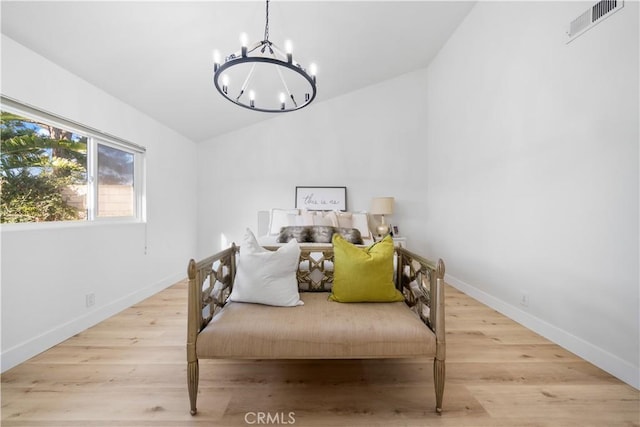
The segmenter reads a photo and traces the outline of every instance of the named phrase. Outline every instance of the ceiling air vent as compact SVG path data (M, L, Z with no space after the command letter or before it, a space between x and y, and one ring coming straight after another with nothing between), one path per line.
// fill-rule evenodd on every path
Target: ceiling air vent
M571 22L567 33L569 38L567 42L568 43L607 18L624 6L624 0L601 0Z

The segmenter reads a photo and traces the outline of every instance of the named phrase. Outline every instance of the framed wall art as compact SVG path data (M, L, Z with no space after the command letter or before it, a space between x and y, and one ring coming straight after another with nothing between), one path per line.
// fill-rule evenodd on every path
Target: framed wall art
M346 187L331 187L309 186L296 186L295 204L295 208L301 209L323 211L335 211L333 210L347 211Z

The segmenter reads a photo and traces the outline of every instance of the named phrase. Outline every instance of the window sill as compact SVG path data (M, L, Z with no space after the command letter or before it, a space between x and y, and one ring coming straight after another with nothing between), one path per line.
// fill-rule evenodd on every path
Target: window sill
M33 231L56 230L91 227L110 226L123 226L139 224L146 224L146 222L133 218L107 218L103 219L90 221L56 221L48 222L26 223L4 223L0 224L0 229L3 233L6 232Z

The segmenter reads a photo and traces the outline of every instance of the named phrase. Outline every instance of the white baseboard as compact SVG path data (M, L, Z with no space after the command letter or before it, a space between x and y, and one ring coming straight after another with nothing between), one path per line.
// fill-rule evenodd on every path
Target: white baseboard
M524 311L446 273L444 281L457 289L544 337L593 364L635 388L640 390L640 368L639 368L599 347Z
M29 339L9 349L3 350L0 358L1 372L4 372L77 334L135 304L161 291L183 279L185 274L179 274L164 279L154 284L134 292L103 306L99 306L94 310L58 326L38 336Z

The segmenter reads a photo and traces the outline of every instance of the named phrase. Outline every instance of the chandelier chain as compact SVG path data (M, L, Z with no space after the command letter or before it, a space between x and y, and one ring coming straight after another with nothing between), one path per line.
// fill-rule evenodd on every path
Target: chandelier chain
M265 26L264 41L267 42L268 42L269 36L269 0L266 0L266 15Z

